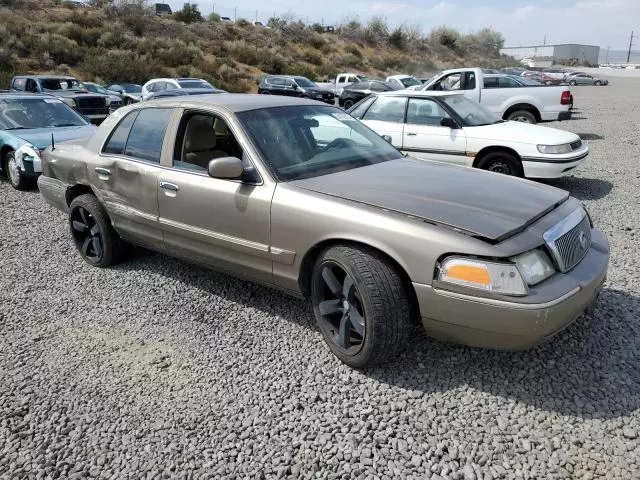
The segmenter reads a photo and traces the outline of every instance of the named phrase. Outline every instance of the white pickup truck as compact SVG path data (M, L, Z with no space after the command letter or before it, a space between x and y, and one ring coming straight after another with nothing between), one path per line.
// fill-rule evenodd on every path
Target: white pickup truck
M477 101L499 118L530 123L537 123L543 121L568 120L571 118L570 106L572 99L570 89L566 86L529 86L514 82L510 85L502 86L493 81L490 85L485 84L483 72L478 68L462 68L443 71L424 84L421 90L433 91L446 90L464 91L465 97Z
M319 87L333 92L336 97L340 96L344 87L350 84L368 80L366 76L360 74L354 73L339 73L333 81L320 83L321 82L315 82Z

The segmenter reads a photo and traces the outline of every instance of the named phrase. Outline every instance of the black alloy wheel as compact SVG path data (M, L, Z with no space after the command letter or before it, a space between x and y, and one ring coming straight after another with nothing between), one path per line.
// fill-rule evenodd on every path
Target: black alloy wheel
M96 197L90 194L85 194L77 197L71 202L69 210L69 226L76 247L83 259L92 266L101 267L106 267L118 262L122 252L122 240L114 229L106 212Z
M90 263L99 263L102 258L103 254L102 236L99 225L91 213L81 206L76 206L70 213L70 219L72 235L81 254Z
M329 335L336 347L346 355L354 355L360 350L365 338L365 315L360 296L352 278L340 265L332 262L325 262L321 268L321 277L323 285L319 292L318 304L320 328Z
M499 173L507 175L523 177L523 170L521 162L513 155L507 152L501 151L489 153L481 158L477 165L478 168L490 171L495 173Z

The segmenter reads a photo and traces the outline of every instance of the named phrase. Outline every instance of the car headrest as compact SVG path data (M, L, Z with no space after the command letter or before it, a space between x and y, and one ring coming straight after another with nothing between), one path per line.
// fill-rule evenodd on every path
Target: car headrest
M185 142L184 149L185 153L190 152L204 151L214 149L216 145L216 136L212 124L213 120L211 117L199 116L193 116L188 123L185 132Z

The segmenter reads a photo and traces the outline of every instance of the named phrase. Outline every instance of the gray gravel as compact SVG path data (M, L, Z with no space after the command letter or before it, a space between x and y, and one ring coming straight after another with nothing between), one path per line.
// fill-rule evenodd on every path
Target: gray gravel
M592 155L574 177L552 182L582 199L613 245L610 275L596 311L541 347L522 353L495 352L448 345L417 335L395 364L361 373L341 365L329 352L314 325L309 305L278 293L147 252L137 252L130 261L109 270L92 269L72 249L64 215L45 205L37 192L18 193L0 181L0 478L411 478L415 479L572 478L640 478L640 285L638 270L640 223L640 80L615 79L610 87L574 89L579 119L558 125L588 137Z

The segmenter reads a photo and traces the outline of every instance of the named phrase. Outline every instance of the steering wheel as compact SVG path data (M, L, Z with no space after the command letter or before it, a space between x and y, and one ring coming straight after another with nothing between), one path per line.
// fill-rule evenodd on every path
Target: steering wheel
M337 138L332 141L323 148L321 152L326 152L330 150L342 148L346 148L357 145L355 144L357 143L350 139L342 138Z

